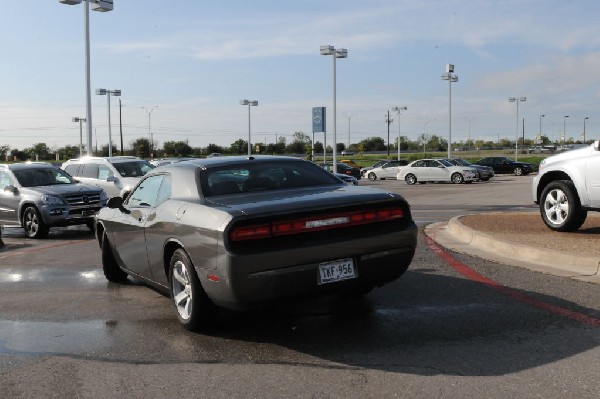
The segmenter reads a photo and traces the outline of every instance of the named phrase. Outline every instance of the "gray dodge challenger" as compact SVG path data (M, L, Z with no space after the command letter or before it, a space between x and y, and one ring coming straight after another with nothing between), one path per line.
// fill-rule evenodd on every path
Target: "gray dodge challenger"
M239 310L255 308L269 301L324 295L364 295L376 287L399 278L407 269L414 255L417 241L417 228L412 218L409 204L400 195L368 187L349 186L315 164L298 158L269 156L238 156L191 160L162 166L149 172L131 192L111 199L96 217L96 235L101 248L104 274L110 282L125 283L130 275L170 295L179 321L186 329L198 331L210 324L218 307Z

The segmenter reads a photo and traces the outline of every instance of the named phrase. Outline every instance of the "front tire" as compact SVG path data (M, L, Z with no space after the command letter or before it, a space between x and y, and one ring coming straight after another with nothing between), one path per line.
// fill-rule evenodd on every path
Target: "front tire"
M413 174L407 174L405 177L405 179L406 183L410 185L414 185L417 181L417 179L415 175Z
M177 313L178 320L183 327L191 331L197 331L209 324L214 314L215 310L214 306L206 294L200 283L191 260L185 251L180 248L175 251L170 261L170 268L169 277L171 289L171 298Z
M44 222L41 217L38 210L33 206L29 206L24 210L23 217L23 227L27 236L30 238L36 239L45 238L48 234L49 229Z
M452 182L455 184L459 184L463 182L464 181L464 177L460 173L456 172L451 177Z
M115 259L106 233L104 233L102 237L101 247L102 261L103 271L105 276L108 281L121 284L125 284L127 281L127 273L122 270L117 263Z
M368 179L372 181L375 181L377 178L376 174L371 172L372 173L368 173Z
M587 216L587 211L581 207L580 201L572 181L562 180L552 182L546 186L542 193L540 200L540 213L545 224L552 230L562 232L569 232L577 230L584 223Z
M515 176L519 176L523 175L523 171L521 167L515 167L513 171L513 172Z

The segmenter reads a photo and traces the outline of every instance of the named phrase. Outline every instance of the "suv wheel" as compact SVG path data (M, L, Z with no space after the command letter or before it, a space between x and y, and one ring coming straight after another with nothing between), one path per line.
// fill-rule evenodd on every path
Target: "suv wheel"
M584 223L587 216L587 211L582 208L574 186L571 181L561 180L552 182L545 187L540 198L540 211L543 221L551 230L563 232L575 231Z
M30 238L38 239L39 238L45 238L48 234L48 229L41 217L38 210L33 206L29 206L24 210L23 217L23 227L27 236Z

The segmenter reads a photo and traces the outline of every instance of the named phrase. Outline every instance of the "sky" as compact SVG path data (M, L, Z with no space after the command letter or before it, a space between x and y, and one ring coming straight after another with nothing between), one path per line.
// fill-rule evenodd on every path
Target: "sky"
M313 107L327 107L327 144L333 142L333 57L320 55L321 44L348 50L348 58L336 60L336 141L348 145L372 136L387 139L387 111L393 121L389 126L392 141L399 134L415 141L422 133L449 138L450 104L452 141L513 139L525 129L525 137L533 139L539 132L555 141L565 129L567 138L579 139L586 124L586 139L600 139L600 3L596 0L497 0L299 0L210 1L204 0L114 0L113 12L89 12L90 34L92 109L92 128L97 146L109 143L107 97L95 95L95 88L121 89L122 97L111 97L112 140L117 146L120 114L125 148L135 139L153 137L158 146L167 141L187 141L193 147L206 147L209 143L226 146L239 139L248 140L248 107L239 104L242 99L257 100L259 105L250 109L251 142L271 143L284 136L289 143L295 131L312 135L311 111ZM3 2L0 17L0 144L20 149L44 142L51 148L79 144L79 126L72 117L86 117L85 98L84 5L63 5L57 0L15 0ZM454 64L458 82L452 84L441 79L447 64ZM393 106L406 106L399 121ZM526 97L526 102L509 102L508 97ZM315 140L323 142L323 133L315 133Z

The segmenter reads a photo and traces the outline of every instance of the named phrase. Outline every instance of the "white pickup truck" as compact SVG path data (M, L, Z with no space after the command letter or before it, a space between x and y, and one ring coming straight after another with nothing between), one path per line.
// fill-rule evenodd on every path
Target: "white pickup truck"
M580 149L570 151L549 157L540 163L539 170L533 181L532 194L534 202L539 205L542 219L549 228L556 231L576 231L585 221L588 211L600 211L600 142L596 140L593 144Z

